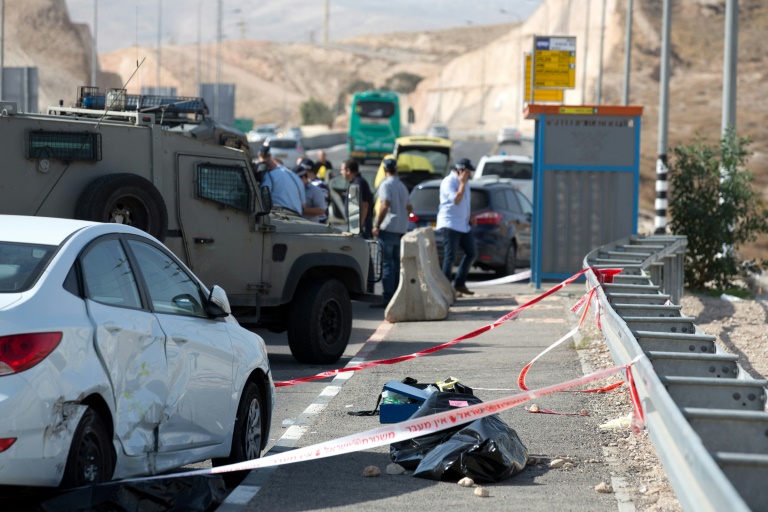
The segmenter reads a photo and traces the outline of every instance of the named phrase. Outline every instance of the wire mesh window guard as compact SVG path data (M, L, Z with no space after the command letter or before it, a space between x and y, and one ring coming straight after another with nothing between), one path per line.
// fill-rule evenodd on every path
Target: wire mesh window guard
M89 132L61 132L39 131L30 131L28 137L28 158L36 159L40 158L57 159L68 161L77 160L100 161L102 157L101 144L101 134Z
M238 166L225 166L210 164L200 164L197 171L196 197L205 199L240 210L248 212L252 210L253 199L251 190L248 186L245 175L246 169Z

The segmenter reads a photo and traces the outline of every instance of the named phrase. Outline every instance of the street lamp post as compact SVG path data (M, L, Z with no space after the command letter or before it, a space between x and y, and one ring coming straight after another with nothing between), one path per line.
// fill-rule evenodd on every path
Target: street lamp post
M97 84L97 36L98 4L98 0L94 0L94 18L93 31L92 52L91 75L91 85L95 87Z

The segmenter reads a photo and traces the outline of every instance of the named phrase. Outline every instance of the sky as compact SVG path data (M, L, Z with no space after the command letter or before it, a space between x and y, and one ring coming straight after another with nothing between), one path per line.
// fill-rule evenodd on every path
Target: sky
M117 49L136 46L158 46L158 26L162 35L161 44L181 44L214 42L217 37L217 0L66 0L72 21L89 25L93 31L95 12L98 53L107 53ZM542 0L330 0L329 41L333 41L362 34L444 29L459 26L510 23L524 20L538 7ZM306 42L322 40L325 1L321 0L222 0L222 39L229 40L241 38L272 41Z

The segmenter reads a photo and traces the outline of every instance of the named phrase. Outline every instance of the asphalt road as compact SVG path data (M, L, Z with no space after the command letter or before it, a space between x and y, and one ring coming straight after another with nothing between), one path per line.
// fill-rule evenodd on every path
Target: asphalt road
M476 498L470 490L451 483L419 479L406 475L394 476L383 473L390 460L388 447L251 472L218 511L293 510L409 510L440 511L458 507L487 510L507 510L521 507L546 510L618 510L617 495L596 493L593 487L602 482L611 482L611 469L604 456L597 421L591 417L527 414L522 406L500 414L502 419L519 434L529 453L542 458L542 464L527 467L522 473L500 483L489 485L490 499ZM583 292L583 285L575 285L529 310L517 320L445 350L410 361L363 370L346 379L326 380L279 388L266 456L379 427L379 417L349 416L348 411L372 409L384 383L409 376L426 383L454 376L473 388L503 388L509 391L476 390L475 394L485 401L515 394L517 375L521 368L547 346L572 329L576 320L567 309ZM299 365L290 354L285 335L256 330L266 340L276 381L302 377L345 366L357 354L366 352L368 361L410 354L447 341L487 324L542 292L525 283L476 288L476 296L458 300L446 321L389 324L383 321L383 310L369 308L367 304L353 303L353 333L343 358L335 365ZM583 375L583 368L575 351L562 348L551 352L532 370L527 383L532 388L553 384ZM560 394L536 402L543 408L564 411L578 411L587 406L586 397L574 394ZM454 142L454 159L469 157L474 163L491 148L491 142ZM546 461L565 454L578 462L575 470L549 470ZM346 155L346 148L338 147L326 151L337 170ZM364 478L363 469L371 464L380 468L383 474L377 478ZM493 277L485 272L473 272L469 284ZM370 163L362 167L362 172L374 172L377 166ZM369 339L377 330L384 335L381 342ZM331 396L337 385L341 388L335 396Z

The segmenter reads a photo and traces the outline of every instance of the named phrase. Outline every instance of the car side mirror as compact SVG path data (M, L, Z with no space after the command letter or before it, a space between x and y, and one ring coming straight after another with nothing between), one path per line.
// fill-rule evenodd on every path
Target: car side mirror
M207 301L204 306L206 313L213 318L220 318L228 316L231 314L231 307L227 296L224 290L217 285L214 285L211 290Z
M263 211L257 213L257 216L261 216L268 215L271 211L273 207L273 203L271 195L271 190L266 186L260 187L261 200Z
M360 213L360 186L356 184L350 184L347 193L347 209L348 231L358 236L361 232Z

